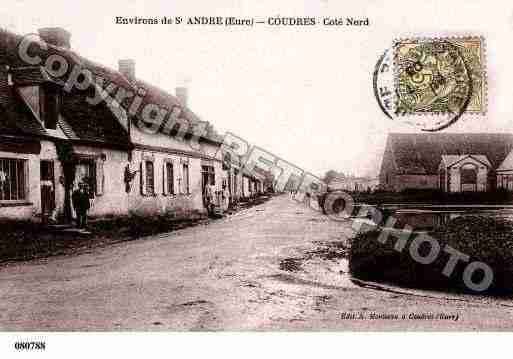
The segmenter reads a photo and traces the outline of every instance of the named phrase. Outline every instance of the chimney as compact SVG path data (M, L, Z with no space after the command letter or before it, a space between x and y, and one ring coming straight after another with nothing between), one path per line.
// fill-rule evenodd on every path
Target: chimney
M47 28L40 28L38 31L40 38L47 43L53 45L69 49L70 47L70 43L71 33L66 30L62 28L56 27L49 27Z
M188 90L187 87L181 86L180 87L176 87L175 92L176 96L181 104L185 107L187 107L188 94Z
M135 61L132 59L122 59L118 61L118 68L120 73L121 73L131 82L135 81Z

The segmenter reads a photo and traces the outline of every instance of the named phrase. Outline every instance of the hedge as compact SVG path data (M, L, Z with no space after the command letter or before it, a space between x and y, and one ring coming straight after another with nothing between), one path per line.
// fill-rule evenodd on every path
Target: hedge
M390 282L410 287L425 288L453 289L473 292L464 283L462 275L468 263L475 261L485 262L493 271L494 278L488 292L513 292L513 219L479 216L462 216L454 219L445 226L427 234L436 240L441 248L436 260L429 264L420 264L412 258L409 250L412 240L421 234L415 231L409 238L403 250L399 252L393 248L398 238L391 234L383 245L378 239L381 232L390 230L381 228L356 235L352 241L349 256L349 267L353 276L363 279ZM451 255L443 250L447 245L469 256L469 262L459 261L450 277L444 276L442 272ZM419 247L419 255L424 256L430 252L429 242ZM483 277L482 270L477 270L472 278L474 282L479 282Z

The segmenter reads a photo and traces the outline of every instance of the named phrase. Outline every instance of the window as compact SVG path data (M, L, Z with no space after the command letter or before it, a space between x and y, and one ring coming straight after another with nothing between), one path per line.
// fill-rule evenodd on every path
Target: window
M233 181L233 187L234 195L237 195L238 185L238 170L234 170Z
M171 162L167 162L165 163L164 174L164 194L174 194L174 178L173 163Z
M184 193L188 194L190 193L189 178L189 165L188 163L184 163L183 166L183 172L182 170L183 178L183 189Z
M60 97L59 88L52 84L48 84L44 86L40 92L40 117L43 123L45 128L55 130L57 127L58 118L60 110L60 104L61 100Z
M0 201L8 201L25 200L27 195L26 186L26 160L14 159L0 158Z
M145 166L146 172L145 170L146 176L146 193L151 195L155 194L154 177L154 165L152 161L147 161L145 162Z
M202 165L202 177L203 191L206 185L215 185L215 171L213 166L207 165Z
M105 180L103 167L105 159L101 157L97 157L85 155L80 155L81 158L78 160L75 166L75 187L80 183L86 183L87 185L90 199L104 194Z
M222 169L225 170L229 170L231 166L231 155L228 151L224 156L223 158Z
M477 167L472 164L463 164L460 169L460 183L462 191L477 191Z
M77 187L79 183L86 183L90 198L94 198L96 191L97 182L96 173L96 165L94 160L81 160L76 164L75 179L75 183Z

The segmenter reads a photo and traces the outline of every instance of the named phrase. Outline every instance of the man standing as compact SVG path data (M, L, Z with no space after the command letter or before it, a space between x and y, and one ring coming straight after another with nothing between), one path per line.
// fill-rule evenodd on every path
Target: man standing
M215 187L212 185L208 184L205 186L205 190L204 197L208 215L213 215L214 211L214 203Z
M311 198L311 194L310 191L306 191L305 193L304 200L303 198L304 204L308 207L310 207Z
M73 206L75 210L77 219L77 228L84 228L86 224L87 220L87 212L90 208L89 193L88 195L87 186L85 183L81 182L78 189L73 192L72 197Z

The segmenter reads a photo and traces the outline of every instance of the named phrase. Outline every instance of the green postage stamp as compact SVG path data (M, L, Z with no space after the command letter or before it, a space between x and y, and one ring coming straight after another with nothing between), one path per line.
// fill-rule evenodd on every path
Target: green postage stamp
M395 104L395 114L399 116L409 115L480 114L486 114L486 90L485 53L484 41L483 37L451 37L449 38L434 38L404 39L395 41L393 48Z

